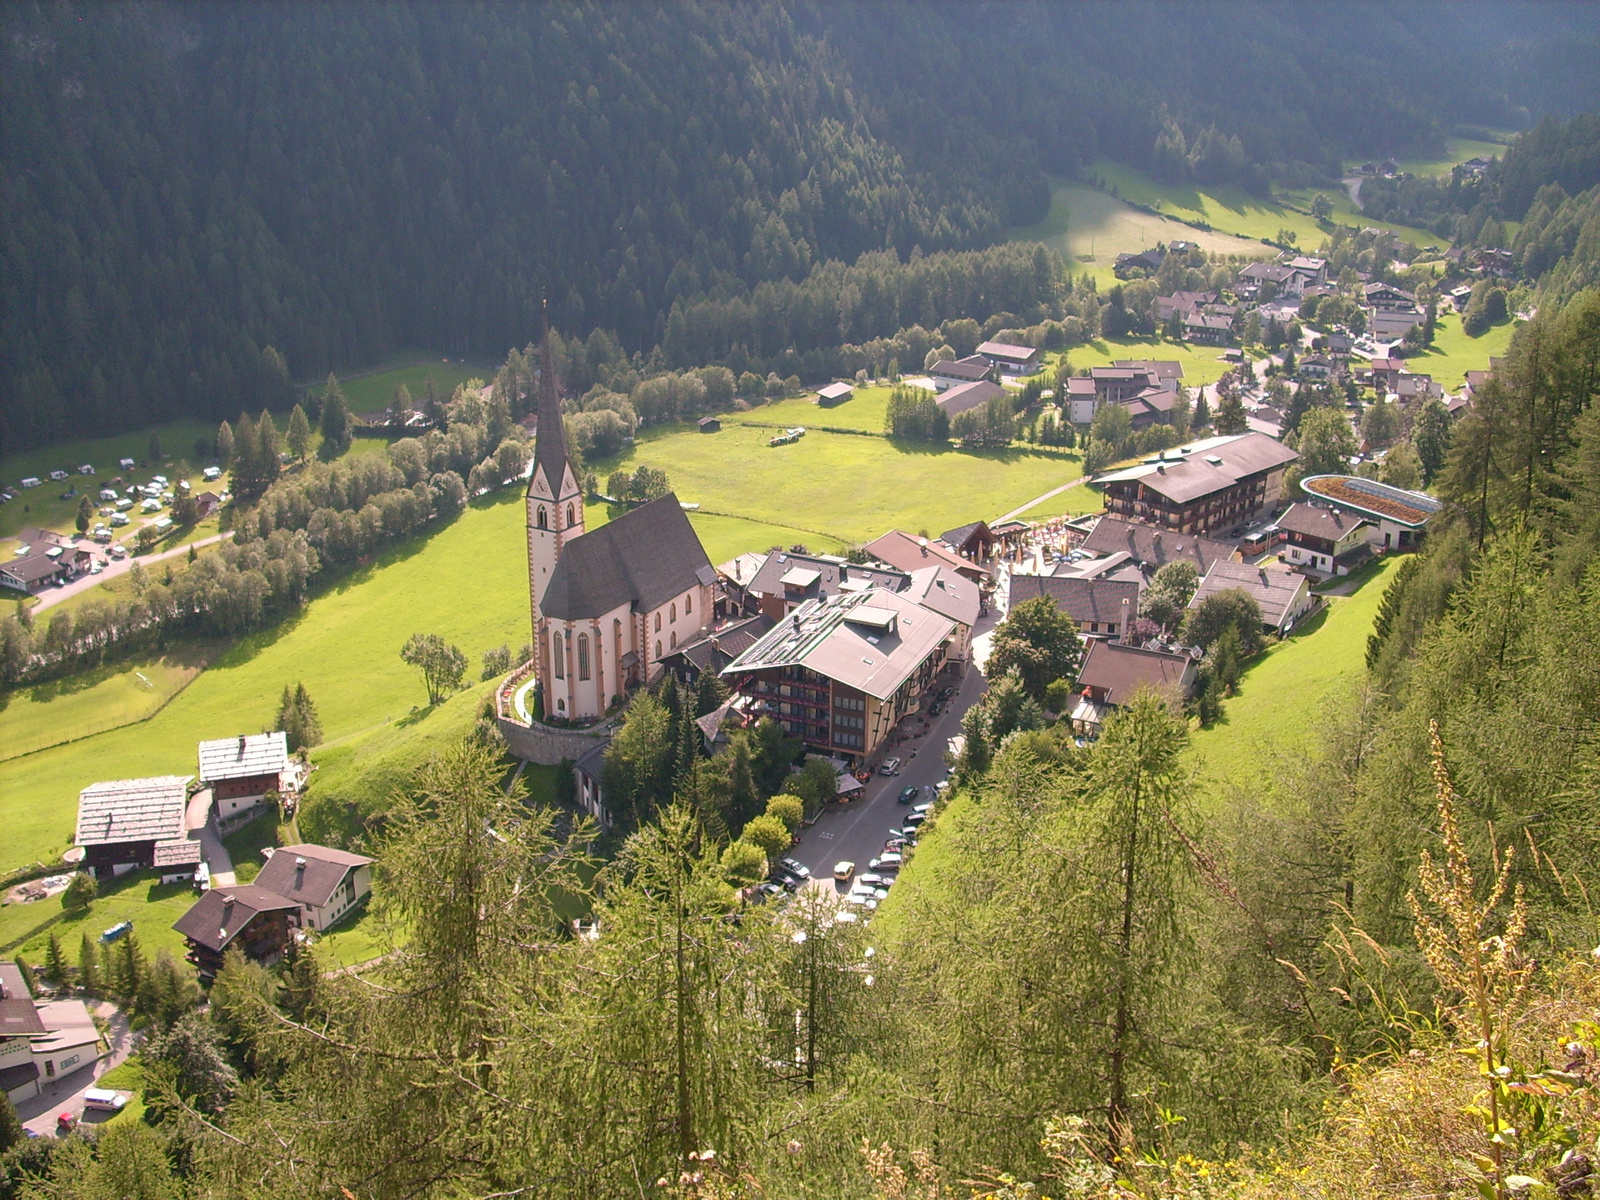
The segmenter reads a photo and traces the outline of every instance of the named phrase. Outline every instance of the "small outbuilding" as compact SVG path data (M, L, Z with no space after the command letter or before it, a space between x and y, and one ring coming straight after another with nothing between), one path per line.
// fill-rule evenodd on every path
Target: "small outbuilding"
M697 425L700 433L714 433L720 431L721 427L720 420L717 416L709 415L699 419Z
M836 382L819 389L817 396L817 403L824 407L831 407L845 402L853 397L853 389L851 385L843 382Z

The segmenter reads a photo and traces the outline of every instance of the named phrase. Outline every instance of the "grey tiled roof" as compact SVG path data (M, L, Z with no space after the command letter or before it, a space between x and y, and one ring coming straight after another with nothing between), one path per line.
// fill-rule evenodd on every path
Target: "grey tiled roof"
M1138 583L1096 578L1014 575L1011 579L1011 605L1041 596L1047 596L1076 623L1121 624L1137 616L1140 587Z
M74 842L78 845L177 840L186 836L187 786L192 776L164 776L94 783L81 792Z
M552 573L540 606L545 616L565 620L594 619L622 605L631 605L635 611L647 612L700 584L713 583L715 572L676 496L670 493L636 508L566 544Z
M287 767L288 755L285 731L274 732L203 741L199 745L199 766L201 783L206 784L218 781L279 773Z

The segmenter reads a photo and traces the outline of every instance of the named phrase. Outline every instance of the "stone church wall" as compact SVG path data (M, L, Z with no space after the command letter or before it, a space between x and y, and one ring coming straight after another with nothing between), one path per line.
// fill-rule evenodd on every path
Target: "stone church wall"
M541 765L558 765L564 760L575 761L590 750L609 739L613 731L610 724L587 730L558 729L543 725L525 726L502 716L497 722L513 756Z

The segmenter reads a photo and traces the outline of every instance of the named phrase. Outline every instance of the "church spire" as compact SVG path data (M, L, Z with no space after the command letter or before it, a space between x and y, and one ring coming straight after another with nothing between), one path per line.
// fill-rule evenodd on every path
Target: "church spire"
M547 300L545 302L537 415L535 471L542 470L553 498L559 498L564 474L568 466L568 453L563 424L559 392L551 347Z

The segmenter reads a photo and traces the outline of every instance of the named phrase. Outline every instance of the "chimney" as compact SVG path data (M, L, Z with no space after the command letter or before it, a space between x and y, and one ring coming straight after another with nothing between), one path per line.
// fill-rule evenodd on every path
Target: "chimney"
M1266 588L1269 584L1269 579L1268 574L1264 567L1259 570L1261 585Z
M927 556L928 539L919 537L918 540L918 544L923 557Z
M246 749L247 735L241 734L238 741L238 756L243 757Z

